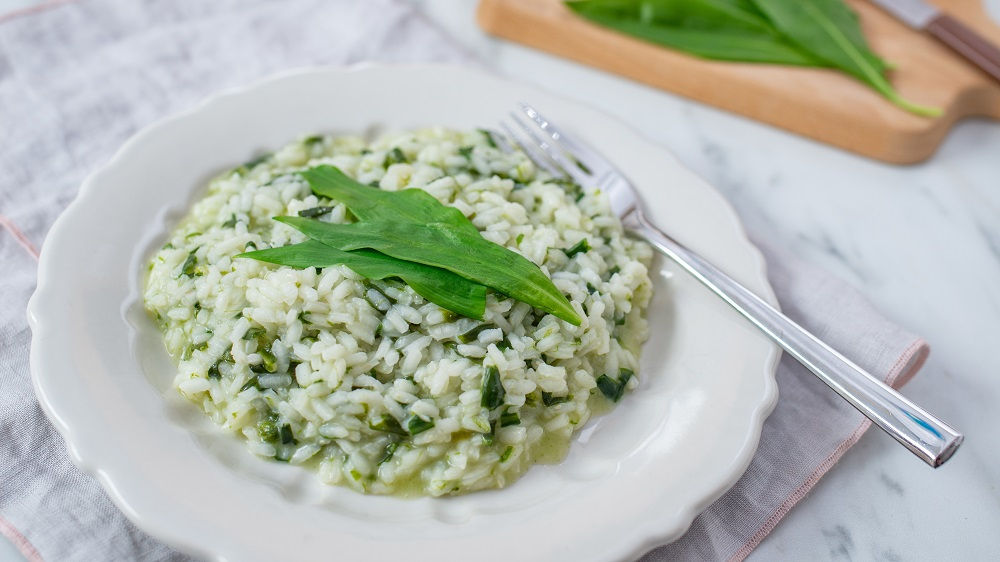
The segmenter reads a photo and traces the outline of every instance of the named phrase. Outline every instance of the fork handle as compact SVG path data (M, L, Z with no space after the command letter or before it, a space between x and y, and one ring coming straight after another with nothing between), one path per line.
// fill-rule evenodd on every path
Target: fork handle
M631 232L646 240L719 296L754 324L783 349L882 429L931 466L936 468L948 460L965 438L949 425L921 408L830 347L755 294L701 257L672 239L649 222L637 208L622 221Z

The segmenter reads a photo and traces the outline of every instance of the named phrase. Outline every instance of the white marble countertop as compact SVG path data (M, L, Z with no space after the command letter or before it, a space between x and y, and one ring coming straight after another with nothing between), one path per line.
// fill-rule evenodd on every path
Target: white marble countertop
M934 157L922 165L903 167L885 165L596 70L489 37L474 26L475 1L411 0L434 22L492 70L586 102L621 118L646 136L666 147L723 193L752 228L784 240L804 260L819 264L856 286L890 318L927 338L933 349L929 363L905 389L905 394L966 432L966 444L945 467L932 471L879 431L870 431L751 555L751 560L913 560L992 559L1000 552L1000 454L1000 407L1000 356L991 353L1000 345L1000 123L972 119L959 125ZM37 4L39 0L0 0L7 10ZM986 0L989 13L1000 22L1000 0ZM0 561L20 558L0 541Z
M753 228L783 239L802 259L821 265L856 286L891 319L926 338L933 348L928 364L905 389L906 395L967 433L964 446L946 466L933 471L877 429L869 432L789 515L752 555L750 560L919 560L990 559L1000 554L1000 434L1000 407L1000 356L992 354L1000 344L1000 122L970 119L958 125L936 155L924 164L904 167L882 164L590 68L485 35L474 23L475 1L413 0L428 17L494 71L583 101L623 119L647 137L665 146L723 193ZM988 11L1000 20L1000 1L990 0Z

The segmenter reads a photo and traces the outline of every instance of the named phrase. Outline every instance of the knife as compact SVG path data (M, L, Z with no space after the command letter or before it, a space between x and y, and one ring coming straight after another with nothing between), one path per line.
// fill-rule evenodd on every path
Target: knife
M873 0L871 1L913 29L925 31L980 68L1000 83L1000 48L951 16L941 12L938 8L922 0Z

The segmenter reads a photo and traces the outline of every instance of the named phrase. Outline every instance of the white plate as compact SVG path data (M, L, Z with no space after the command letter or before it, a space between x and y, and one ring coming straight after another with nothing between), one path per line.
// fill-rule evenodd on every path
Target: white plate
M38 399L66 441L73 461L97 477L114 501L141 529L189 553L221 560L336 559L409 560L603 560L633 557L681 535L697 514L732 485L748 465L777 394L774 375L778 349L688 276L661 260L653 268L655 295L649 311L652 335L642 354L639 386L612 413L587 425L562 464L536 467L510 488L452 498L407 500L366 496L339 487L323 487L308 470L254 458L235 438L222 434L193 406L179 399L170 386L173 369L155 327L143 312L139 290L145 262L212 175L262 150L278 148L306 132L361 132L374 128L402 129L430 125L470 128L493 125L520 100L530 101L556 122L585 138L625 171L641 190L653 220L774 303L759 252L746 240L737 218L723 198L664 151L604 114L544 92L456 66L402 66L297 71L213 98L193 110L151 126L131 139L105 168L92 175L51 230L42 250L37 289L28 307L32 331L31 367Z

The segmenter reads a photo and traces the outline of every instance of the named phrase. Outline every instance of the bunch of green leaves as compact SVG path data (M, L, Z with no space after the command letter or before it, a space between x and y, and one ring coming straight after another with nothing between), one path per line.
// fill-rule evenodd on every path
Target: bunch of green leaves
M359 221L351 224L333 224L313 218L285 216L274 218L295 228L311 239L302 243L245 253L238 256L294 267L323 267L338 264L346 265L360 275L371 279L398 278L410 285L418 294L446 309L471 318L483 319L487 288L524 302L578 326L581 320L566 298L534 263L520 255L482 237L478 230L459 210L442 204L432 196L420 189L407 189L395 192L385 191L358 183L333 166L324 165L301 172L315 194L343 203Z
M566 5L579 15L595 23L650 42L684 51L707 59L831 68L838 69L867 84L896 105L918 115L931 116L941 114L939 109L917 105L902 98L885 76L890 65L872 51L862 33L857 16L842 0L566 0Z

